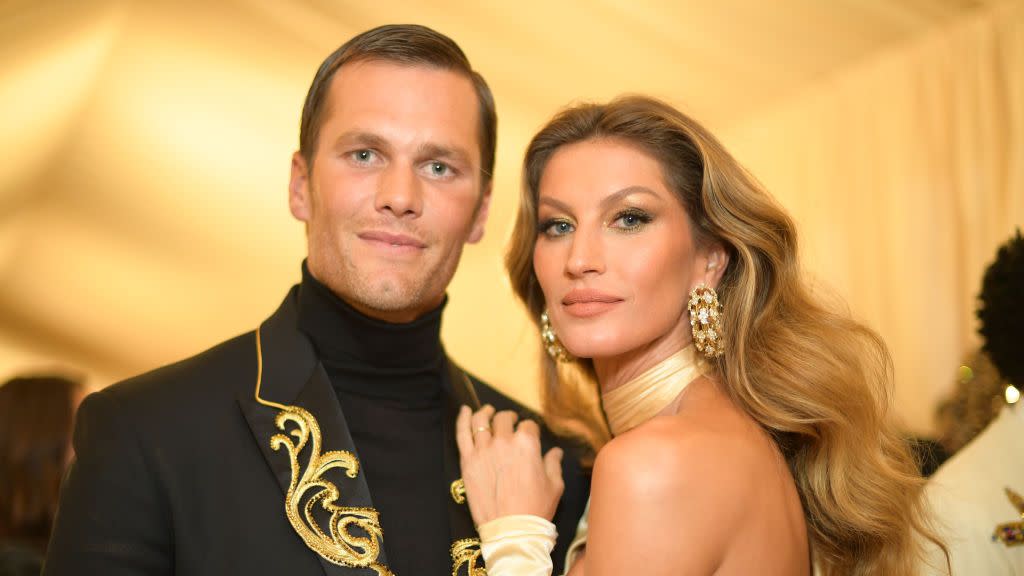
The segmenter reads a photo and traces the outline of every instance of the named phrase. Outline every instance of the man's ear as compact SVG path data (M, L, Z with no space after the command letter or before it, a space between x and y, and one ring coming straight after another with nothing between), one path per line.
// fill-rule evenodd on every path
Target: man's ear
M486 186L482 192L482 196L479 203L470 234L466 242L473 244L477 243L483 238L484 234L486 221L489 211L489 206L491 198L491 192L493 184L493 179Z
M289 206L292 214L297 220L308 222L311 215L311 201L309 191L309 173L307 163L301 152L297 151L292 155L289 189Z

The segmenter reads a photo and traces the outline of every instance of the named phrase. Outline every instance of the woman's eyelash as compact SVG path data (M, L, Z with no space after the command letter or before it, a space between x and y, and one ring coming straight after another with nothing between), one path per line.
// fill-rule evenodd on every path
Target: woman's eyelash
M654 220L652 215L640 209L626 209L616 214L611 222L613 227L628 231L636 231ZM573 232L574 224L564 218L550 218L542 220L537 223L537 233L544 234L554 237L563 235Z
M615 215L613 222L617 222L628 218L630 219L634 219L634 223L627 224L628 227L633 227L644 224L650 223L653 219L651 215L644 211L636 209L627 209L629 210L624 210Z
M551 218L539 222L537 226L538 233L557 236L569 232L572 227L572 224L563 218ZM562 230L556 230L555 227L560 225L564 226Z

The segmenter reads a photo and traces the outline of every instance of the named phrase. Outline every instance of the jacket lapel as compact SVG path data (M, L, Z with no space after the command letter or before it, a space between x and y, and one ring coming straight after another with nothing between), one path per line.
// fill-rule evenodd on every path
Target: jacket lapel
M288 521L309 526L305 513L305 503L324 491L322 484L331 483L339 493L332 510L354 520L346 532L355 538L357 554L368 546L377 549L376 564L379 569L346 567L330 560L297 531L320 561L326 576L368 576L385 573L386 556L378 538L364 528L373 524L376 516L363 470L352 471L358 466L357 453L335 393L310 341L297 328L297 287L290 292L281 307L258 328L262 368L258 401L255 381L250 392L239 395L238 401L261 452L281 488L281 492L272 497L280 499L282 515L288 508L287 495L293 486L314 478L319 481L299 501ZM310 507L315 522L330 543L330 513L320 505ZM281 407L289 407L287 417L277 426ZM256 338L254 334L253 363L258 361ZM311 459L317 455L321 465L313 470ZM297 448L294 460L288 453ZM315 536L315 527L306 536Z
M455 422L461 405L468 405L475 411L481 407L472 383L461 368L449 359L444 382L444 400L442 422L444 447L443 451L445 476L449 486L461 479L460 459L455 437ZM452 550L453 574L459 575L466 574L471 576L483 565L479 550L479 538L470 513L468 505L463 497L461 502L457 501L454 489L447 500L448 514Z

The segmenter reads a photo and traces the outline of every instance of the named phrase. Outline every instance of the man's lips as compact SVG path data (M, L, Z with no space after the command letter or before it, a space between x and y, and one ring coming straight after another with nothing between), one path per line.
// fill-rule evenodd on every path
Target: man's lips
M395 234L382 231L367 231L358 234L358 237L364 240L396 248L417 249L422 249L426 247L426 244L414 237L402 234Z

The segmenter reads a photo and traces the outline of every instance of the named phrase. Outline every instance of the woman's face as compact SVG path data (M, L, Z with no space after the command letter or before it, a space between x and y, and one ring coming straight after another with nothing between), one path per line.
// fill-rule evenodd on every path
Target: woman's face
M576 357L602 359L650 348L666 348L669 353L689 343L692 339L686 305L689 291L701 282L717 281L717 274L708 271L710 257L694 246L689 218L679 199L666 185L659 162L642 150L619 139L596 139L571 144L558 149L549 160L539 184L537 241L534 250L534 269L546 301L551 323L564 347Z

